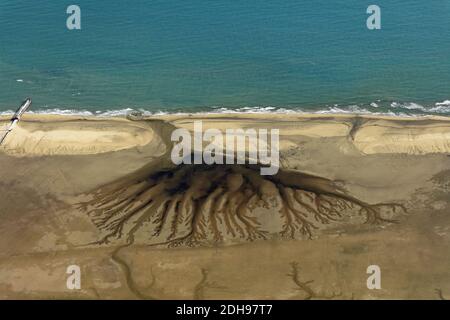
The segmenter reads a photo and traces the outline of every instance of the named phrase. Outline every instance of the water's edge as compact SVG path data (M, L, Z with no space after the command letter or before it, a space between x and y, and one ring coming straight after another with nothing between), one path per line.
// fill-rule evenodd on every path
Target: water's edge
M56 108L45 108L37 107L27 113L34 114L63 115L94 116L112 117L117 116L125 116L131 113L138 113L144 116L174 114L178 115L189 114L214 114L247 113L303 114L358 114L407 117L436 116L446 116L450 115L450 100L446 100L427 107L417 103L403 103L395 102L387 103L373 102L367 105L352 105L344 106L336 105L312 108L281 107L269 106L237 107L225 107L215 106L211 107L178 109L164 108L131 108L133 107L103 110L95 110L95 108L76 109ZM10 115L15 112L12 108L5 111L0 111L0 115Z

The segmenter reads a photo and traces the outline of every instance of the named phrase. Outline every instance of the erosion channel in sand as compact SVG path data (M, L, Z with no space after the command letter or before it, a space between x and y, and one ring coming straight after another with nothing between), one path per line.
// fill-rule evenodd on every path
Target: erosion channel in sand
M208 114L155 116L133 121L123 118L51 116L26 114L0 147L0 297L167 298L375 298L444 298L450 291L450 257L448 249L450 242L449 188L450 174L450 120L444 117L400 118L348 115ZM192 131L195 121L203 121L203 129L280 129L280 170L275 176L260 176L260 164L206 165L174 165L170 158L172 131L180 127ZM389 291L369 292L365 286L365 271L369 262L382 266ZM66 289L65 267L74 263L82 265L84 287L75 293ZM0 125L8 123L9 119L3 116ZM299 283L308 283L308 287L294 287Z

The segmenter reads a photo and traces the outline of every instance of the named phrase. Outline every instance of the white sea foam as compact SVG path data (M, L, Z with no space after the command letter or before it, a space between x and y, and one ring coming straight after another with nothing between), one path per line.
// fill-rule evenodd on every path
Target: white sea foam
M415 103L405 103L393 102L391 103L391 107L395 109L403 109L415 111L419 110L420 111L424 112L424 114L443 114L450 113L450 100L446 100L444 101L435 103L435 106L432 106L428 107Z
M438 102L437 101L436 106L450 106L450 100L446 100L442 102Z
M298 109L288 109L279 107L269 106L262 106L260 107L247 107L235 108L217 107L213 107L213 109L209 111L205 111L197 112L195 113L295 113L302 112L302 110Z
M409 110L418 110L425 111L426 113L427 109L425 107L419 104L415 103L406 103L392 102L391 105L392 108L406 109Z
M431 112L440 113L450 113L450 100L446 100L444 101L435 103L435 107L434 107L430 109Z
M14 111L12 110L8 110L4 111L0 111L0 116L9 115L13 115L14 113Z
M446 105L437 105L434 107L429 109L429 112L444 114L445 113L450 113L450 104Z
M129 107L120 109L99 110L95 111L74 109L48 108L37 109L28 111L27 113L34 114L63 115L86 116L111 117L118 117L125 116L134 111L141 112L143 116L153 116L171 114L178 115L201 114L246 113L267 113L284 114L288 113L309 114L365 114L397 116L406 117L423 116L437 114L446 114L450 113L450 100L446 100L441 102L436 102L434 106L426 107L416 103L407 103L393 102L389 104L390 108L383 108L379 101L370 103L367 107L356 105L339 105L325 106L321 109L317 110L296 108L291 108L271 106L260 106L233 108L229 108L221 106L213 106L205 110L189 112L181 111L164 111L160 110L154 111L133 108ZM14 114L13 110L0 111L0 116L9 115ZM375 111L372 109L379 109Z

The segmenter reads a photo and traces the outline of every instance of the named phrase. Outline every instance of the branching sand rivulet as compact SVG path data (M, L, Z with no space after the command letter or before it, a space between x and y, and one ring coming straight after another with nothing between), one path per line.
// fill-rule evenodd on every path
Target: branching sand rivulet
M339 292L338 293L334 292L328 295L323 295L318 293L312 289L311 285L313 282L313 280L303 281L300 280L300 269L298 263L294 261L290 263L291 268L291 272L286 276L290 277L296 286L296 289L304 293L303 300L311 300L313 299L328 300L341 297L343 293Z
M102 234L96 244L102 244L114 239L126 239L128 244L134 243L137 234L145 233L145 243L150 245L185 246L211 245L220 243L250 241L272 238L285 238L289 239L304 238L311 239L318 231L345 224L374 224L395 222L392 217L406 210L402 205L386 203L370 205L353 197L338 189L331 180L296 172L281 170L274 176L260 176L258 166L232 165L182 165L177 167L113 183L94 192L91 199L80 204L80 208L86 212Z
M345 225L392 223L396 215L407 211L403 205L387 203L377 204L368 204L350 195L338 187L332 180L295 171L280 169L275 176L260 176L260 165L192 165L184 164L175 166L170 159L171 144L170 134L176 128L169 123L157 120L152 122L152 128L166 146L166 153L157 160L131 175L110 183L87 194L90 199L79 202L79 209L86 212L100 232L99 239L93 244L103 244L113 240L130 245L139 239L139 244L174 247L181 246L208 246L274 238L291 239L311 239L321 231Z

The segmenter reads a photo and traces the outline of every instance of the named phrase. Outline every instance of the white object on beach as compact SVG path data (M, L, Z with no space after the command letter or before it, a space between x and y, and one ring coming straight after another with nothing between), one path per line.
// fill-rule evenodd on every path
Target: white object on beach
M3 143L9 132L11 132L16 125L19 121L21 117L30 107L32 102L30 98L27 98L22 104L19 108L14 114L9 125L6 126L6 129L2 130L3 132L0 136L0 147L2 143Z

